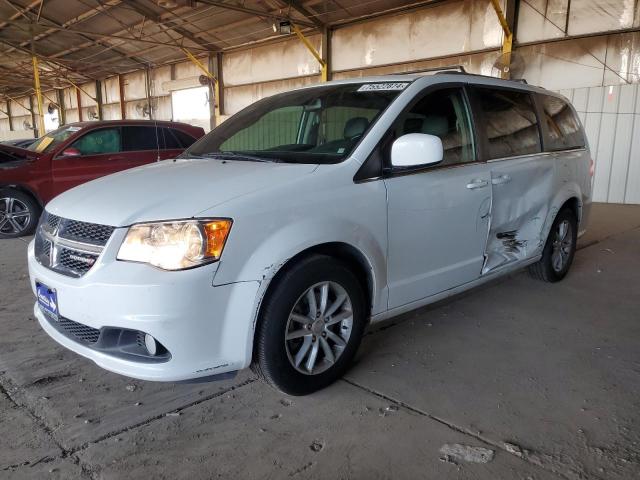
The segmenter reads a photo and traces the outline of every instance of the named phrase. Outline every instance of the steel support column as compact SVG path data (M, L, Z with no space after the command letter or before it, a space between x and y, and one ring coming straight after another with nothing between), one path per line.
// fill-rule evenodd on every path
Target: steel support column
M35 109L34 111L33 99L32 95L29 95L28 100L29 98L29 106L28 110L30 111L32 121L31 124L33 131L34 138L39 138L39 133L36 124L37 123Z
M76 93L77 104L78 116L78 121L83 121L82 107L81 96L81 92L78 86L75 87Z
M188 50L185 48L181 48L185 54L204 74L206 76L210 79L213 84L213 92L215 105L214 114L214 125L219 125L220 108L220 104L219 100L220 96L220 91L218 78L197 58ZM211 56L209 56L209 63L211 60Z
M7 108L7 114L9 126L10 131L14 131L13 118L12 119L11 105L11 101L9 98L6 102Z
M39 73L38 60L36 56L32 54L32 60L34 80L34 86L36 97L38 112L38 133L35 138L45 134L45 130L43 104ZM35 123L34 128L35 130ZM33 111L32 114L33 117Z
M298 26L293 23L291 23L292 30L304 45L319 63L321 68L321 75L322 81L327 81L329 76L328 67L328 63L323 57L315 48L311 43L304 35L301 31Z
M103 120L103 111L102 88L102 83L99 79L95 81L96 97L98 120Z
M503 12L500 0L491 0L494 9L504 33L502 51L504 58L504 63L505 67L501 73L501 77L505 79L510 79L510 64L514 38L515 14L516 4L516 0L506 0L506 13Z
M58 106L59 126L66 124L66 110L64 94L64 89L56 89L56 95Z
M126 110L124 82L122 75L118 75L119 97L121 119L126 119Z

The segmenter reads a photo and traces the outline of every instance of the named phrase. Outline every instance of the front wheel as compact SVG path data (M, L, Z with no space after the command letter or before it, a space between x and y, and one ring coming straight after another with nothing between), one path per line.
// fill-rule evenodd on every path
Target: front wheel
M37 225L41 211L41 209L37 202L29 195L14 189L0 190L0 238L15 238L33 233Z
M575 254L577 241L577 220L573 211L565 208L558 213L549 233L543 252L542 258L536 263L529 267L529 272L534 278L548 282L557 282L563 279L568 272L573 260Z
M366 324L365 296L357 278L346 266L331 257L314 255L299 262L285 272L279 279L263 305L257 329L252 369L263 379L282 392L293 395L306 395L327 386L343 375L357 351Z

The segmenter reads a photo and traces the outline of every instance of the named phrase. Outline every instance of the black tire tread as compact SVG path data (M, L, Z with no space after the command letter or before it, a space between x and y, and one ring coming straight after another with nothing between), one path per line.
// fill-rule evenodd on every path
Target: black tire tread
M278 282L270 287L263 301L259 315L254 338L254 349L250 368L258 378L284 393L292 395L303 395L315 390L307 391L294 389L284 390L278 383L269 367L269 360L266 355L268 338L265 332L266 328L264 319L269 318L272 314L279 296L301 272L318 267L330 265L335 268L342 269L354 278L354 283L359 285L353 272L344 264L331 256L318 254L313 254L296 261L292 266L285 266L285 270L273 281ZM360 298L351 301L361 301L364 309L364 295L361 290L359 294ZM322 384L318 389L328 385L333 381ZM362 331L358 332L354 331L354 335L362 335Z

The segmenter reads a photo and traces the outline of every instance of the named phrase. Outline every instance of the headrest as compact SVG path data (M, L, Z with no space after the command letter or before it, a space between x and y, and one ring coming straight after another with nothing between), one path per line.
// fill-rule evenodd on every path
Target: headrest
M448 121L445 116L433 115L427 115L423 121L422 128L422 133L433 135L440 137L446 136L449 132Z
M363 134L367 128L369 121L364 117L355 117L348 120L345 125L344 130L344 139L353 139Z

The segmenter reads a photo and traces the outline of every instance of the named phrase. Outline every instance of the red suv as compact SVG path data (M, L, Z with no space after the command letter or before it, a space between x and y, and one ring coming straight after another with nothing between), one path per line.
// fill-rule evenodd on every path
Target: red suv
M122 120L120 121L80 122L66 125L41 137L25 149L1 145L0 150L0 238L12 238L32 233L36 226L43 206L55 196L75 186L105 175L160 160L175 157L205 134L203 129L182 123L138 120Z

